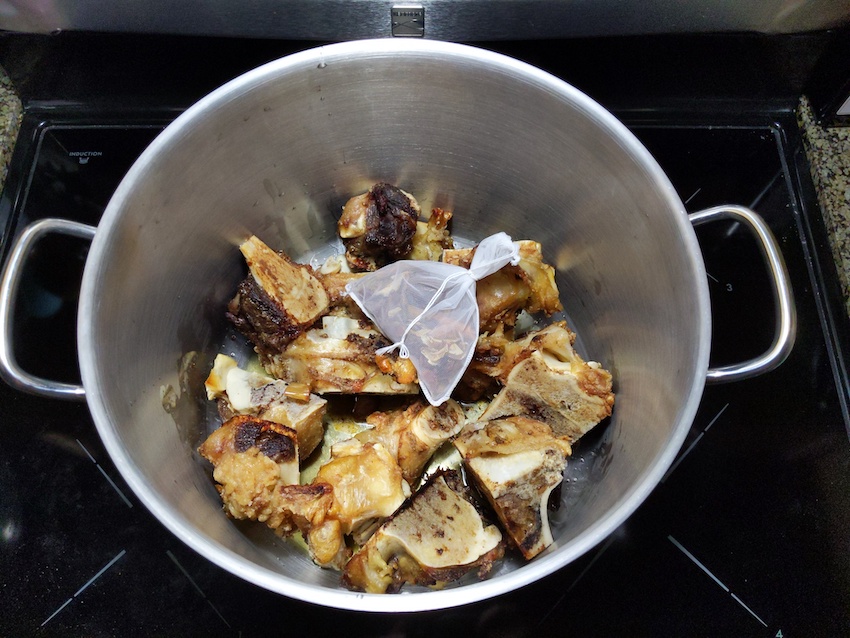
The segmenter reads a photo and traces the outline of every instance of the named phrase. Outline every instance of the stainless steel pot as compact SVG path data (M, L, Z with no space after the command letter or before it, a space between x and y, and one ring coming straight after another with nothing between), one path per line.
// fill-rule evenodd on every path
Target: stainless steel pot
M634 511L668 470L692 422L706 379L736 379L767 371L782 361L794 343L794 308L779 249L759 216L739 207L723 207L689 217L663 172L638 140L608 112L577 90L538 69L491 52L449 43L389 39L332 45L289 56L241 76L200 101L169 126L138 159L114 195L97 230L58 220L41 221L22 235L5 270L0 301L5 336L0 357L6 380L25 390L51 396L85 396L102 439L120 472L141 500L173 533L216 564L258 585L292 597L334 607L375 611L425 610L465 604L516 589L565 565L604 539ZM417 196L426 211L434 205L455 210L454 235L475 241L502 229L514 237L541 240L583 349L613 372L617 402L611 422L577 450L554 522L555 546L528 564L505 563L491 579L436 592L420 591L398 596L356 594L340 588L337 574L314 567L306 555L258 525L240 526L225 518L207 466L194 451L209 425L200 384L216 351L227 349L223 308L245 270L236 246L252 232L293 256L305 256L332 242L342 203L379 180L391 181ZM53 230L94 236L82 283L78 339L84 390L30 377L16 366L11 349L11 313L21 265L33 240ZM723 216L738 218L757 233L776 283L777 331L772 349L757 360L718 370L708 370L711 319L706 274L692 224Z

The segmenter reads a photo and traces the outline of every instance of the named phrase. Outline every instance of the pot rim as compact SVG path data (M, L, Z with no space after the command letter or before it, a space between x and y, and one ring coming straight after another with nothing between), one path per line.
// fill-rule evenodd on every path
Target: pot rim
M502 54L467 45L432 40L382 39L336 43L308 49L267 63L233 79L196 102L162 131L132 166L113 195L103 215L88 256L81 286L78 320L79 360L83 384L94 423L114 464L140 500L178 538L218 566L254 584L295 599L341 609L376 612L426 611L454 607L487 599L516 590L554 572L599 544L630 516L662 479L674 460L692 424L701 399L709 358L711 331L710 301L704 263L696 236L682 202L665 173L644 146L614 115L573 86L538 68ZM486 580L440 591L410 592L397 595L368 594L304 583L248 561L235 552L204 536L177 510L160 500L124 447L99 390L101 374L94 352L93 320L98 310L96 294L99 276L111 239L118 231L125 202L132 197L135 182L142 178L157 155L179 141L186 131L217 106L229 102L233 95L249 91L290 72L356 57L396 56L404 54L433 55L491 66L559 96L582 110L620 143L624 151L643 166L666 200L694 269L698 308L694 309L699 329L692 387L681 406L678 423L654 463L609 512L564 546L553 548L522 567Z

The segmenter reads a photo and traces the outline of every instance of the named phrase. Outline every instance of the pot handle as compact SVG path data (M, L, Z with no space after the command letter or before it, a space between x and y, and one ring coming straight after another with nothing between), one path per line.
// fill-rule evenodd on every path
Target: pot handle
M80 385L58 382L31 375L19 367L14 355L13 325L15 305L23 267L34 244L45 235L51 233L59 233L86 239L93 239L96 227L68 220L47 218L33 223L26 228L14 243L0 281L0 322L3 332L0 342L0 376L10 385L20 390L50 398L81 400L85 398L84 388Z
M775 315L776 327L773 342L767 351L758 357L739 363L716 368L708 368L706 382L718 383L741 380L754 377L774 369L786 359L794 344L796 333L796 311L788 273L777 240L761 216L749 209L739 205L723 205L690 214L689 218L694 227L706 222L724 219L741 222L751 230L756 237L774 286Z

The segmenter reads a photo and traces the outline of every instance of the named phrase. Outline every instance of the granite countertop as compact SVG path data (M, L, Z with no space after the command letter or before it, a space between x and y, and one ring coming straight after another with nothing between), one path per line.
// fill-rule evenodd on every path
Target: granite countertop
M0 66L0 192L2 192L8 168L21 120L23 111L21 103L13 89L12 85L4 69Z
M821 127L816 122L810 105L804 96L798 108L798 121L804 132L804 145L810 162L813 181L817 191L821 210L829 236L842 288L846 311L850 316L850 127Z
M847 311L850 316L850 128L823 128L816 123L809 103L804 96L798 108L798 121L804 132L804 142L811 165L812 176L818 195L820 206L831 241L833 253L841 281ZM22 116L22 106L4 69L0 66L0 192L3 187Z

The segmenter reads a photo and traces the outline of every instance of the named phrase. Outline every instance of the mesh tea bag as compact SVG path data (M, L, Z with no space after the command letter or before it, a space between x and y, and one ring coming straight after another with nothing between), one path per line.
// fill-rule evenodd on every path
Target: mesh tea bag
M518 248L503 231L484 239L476 249L469 269L439 262L410 260L395 262L348 284L346 290L364 312L394 344L378 350L380 355L398 348L399 356L410 359L416 369L422 391L431 405L439 405L448 399L470 362L478 337L479 317L475 291L477 281L510 263L516 265L519 261Z

